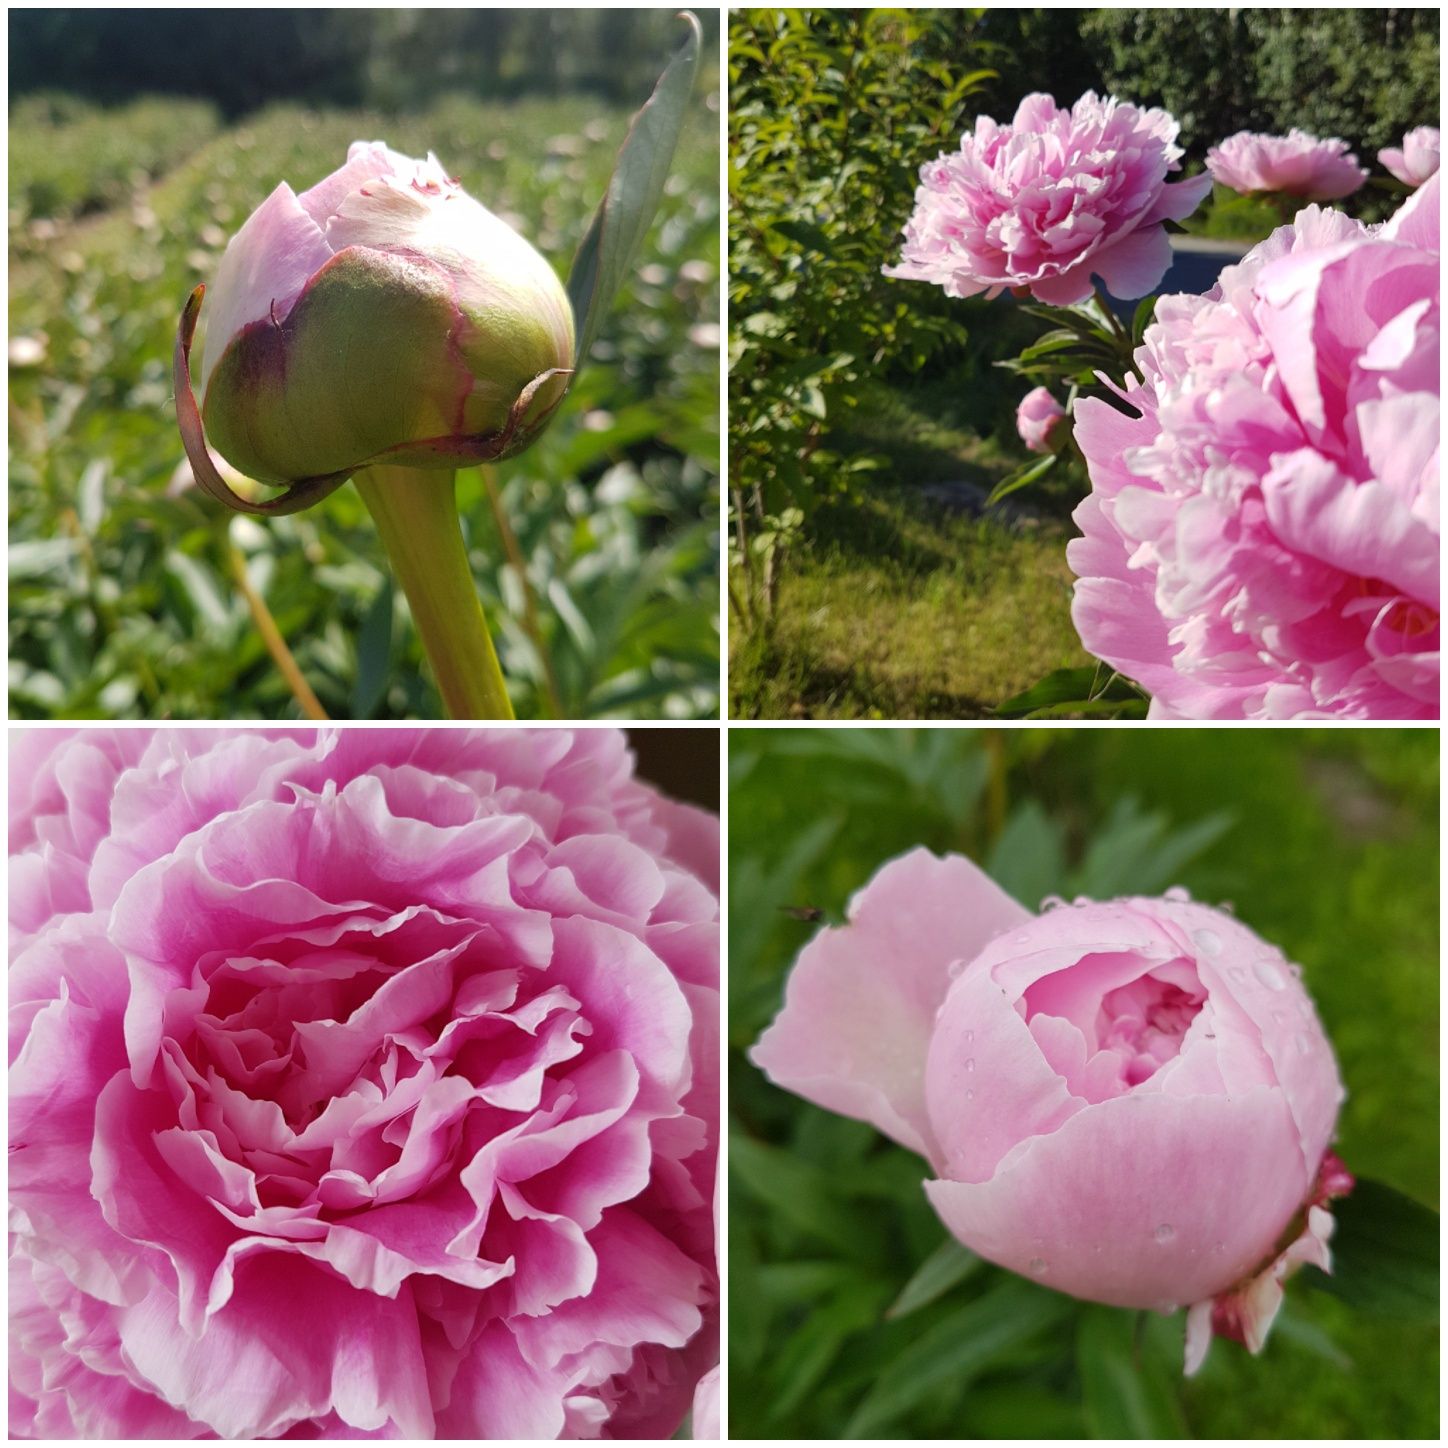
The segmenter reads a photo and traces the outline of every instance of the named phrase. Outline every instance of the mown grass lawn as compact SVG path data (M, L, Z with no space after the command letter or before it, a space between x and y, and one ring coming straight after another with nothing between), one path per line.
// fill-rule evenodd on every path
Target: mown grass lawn
M901 387L881 387L854 412L848 429L831 433L830 445L843 453L877 452L887 463L848 497L828 503L811 517L804 540L787 554L772 622L746 631L731 621L730 714L738 718L980 718L1051 670L1087 664L1069 615L1072 578L1064 557L1080 481L1018 494L1019 509L1002 517L977 517L939 500L942 485L971 484L986 491L1020 459L1008 446L977 436L962 419L964 401L948 377Z

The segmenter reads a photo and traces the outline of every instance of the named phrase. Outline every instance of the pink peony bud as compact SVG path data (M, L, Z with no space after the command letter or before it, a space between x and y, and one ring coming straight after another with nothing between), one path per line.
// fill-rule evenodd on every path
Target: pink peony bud
M1205 174L1168 184L1167 176L1180 170L1179 124L1163 110L1141 108L1088 92L1069 109L1060 109L1048 94L1027 95L1008 126L982 116L954 154L944 154L923 166L914 211L907 224L901 264L884 268L885 275L934 282L955 298L1022 288L1039 301L1062 306L1086 301L1093 292L1093 274L1119 299L1145 296L1160 282L1172 259L1164 222L1189 217L1211 186Z
M1152 716L1191 718L1437 718L1439 687L1439 182L1435 176L1384 225L1367 227L1338 212L1309 207L1223 274L1208 295L1161 298L1123 395L1129 414L1097 398L1077 401L1073 433L1088 462L1093 491L1073 515L1083 537L1068 544L1067 559L1077 576L1072 615L1085 647L1152 693Z
M565 394L572 365L573 319L565 289L547 262L517 232L464 192L432 156L417 162L374 142L352 144L344 166L299 196L282 182L231 239L209 290L205 349L199 376L206 438L224 458L253 479L276 484L348 474L372 463L448 468L516 453L535 437Z
M1069 424L1066 413L1047 388L1041 385L1028 393L1018 406L1016 421L1018 433L1027 449L1037 453L1052 453L1058 451L1069 436Z
M1402 148L1383 148L1378 153L1378 160L1394 177L1411 187L1420 186L1438 171L1440 162L1440 133L1437 127L1423 126L1409 131L1404 137Z
M1208 150L1206 167L1213 179L1239 193L1274 192L1313 201L1343 198L1360 189L1369 174L1341 139L1319 139L1294 127L1285 137L1241 131Z
M1059 904L1034 917L966 859L918 850L884 866L851 903L847 926L822 931L802 953L788 981L784 1009L753 1050L754 1062L777 1083L824 1107L865 1120L927 1158L938 1176L925 1189L949 1230L977 1254L1043 1284L1089 1301L1161 1311L1225 1300L1224 1323L1244 1285L1270 1270L1313 1212L1327 1215L1320 1171L1340 1190L1342 1169L1327 1153L1344 1093L1333 1054L1294 965L1233 917L1169 890L1165 898ZM1326 1269L1325 1224L1318 1216L1309 1223L1318 1246L1297 1252ZM1258 1303L1247 1345L1259 1349L1268 1325Z

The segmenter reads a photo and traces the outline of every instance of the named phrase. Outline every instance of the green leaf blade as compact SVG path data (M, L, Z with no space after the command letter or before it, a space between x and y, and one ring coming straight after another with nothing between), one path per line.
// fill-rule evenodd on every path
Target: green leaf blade
M681 14L690 29L688 37L666 67L650 98L636 115L620 152L604 197L577 252L567 286L576 326L575 367L581 366L597 334L601 321L619 288L655 214L666 181L699 66L702 32L698 18L686 11Z

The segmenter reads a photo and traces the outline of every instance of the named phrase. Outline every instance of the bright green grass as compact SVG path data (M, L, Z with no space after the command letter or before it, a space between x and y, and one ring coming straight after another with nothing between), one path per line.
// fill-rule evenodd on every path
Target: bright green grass
M1072 578L1064 557L1078 484L1017 495L1032 516L1018 529L945 509L920 493L929 484L966 480L987 489L1018 460L992 440L979 438L961 419L961 399L944 380L902 388L880 388L858 407L847 430L832 432L830 443L842 452L879 452L888 462L848 498L825 505L811 518L804 541L786 556L772 627L731 631L731 715L740 718L979 718L1053 669L1088 663L1069 616Z

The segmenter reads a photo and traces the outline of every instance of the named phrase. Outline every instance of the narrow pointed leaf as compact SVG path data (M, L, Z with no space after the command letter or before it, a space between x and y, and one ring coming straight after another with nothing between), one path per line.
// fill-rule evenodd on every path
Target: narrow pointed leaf
M921 1264L884 1315L892 1319L906 1316L930 1304L961 1283L984 1265L983 1259L952 1239L948 1238Z
M689 12L682 12L690 33L663 73L650 99L637 114L621 149L605 195L576 254L567 287L576 325L576 363L582 362L654 216L666 180L699 65L702 32L698 19Z

